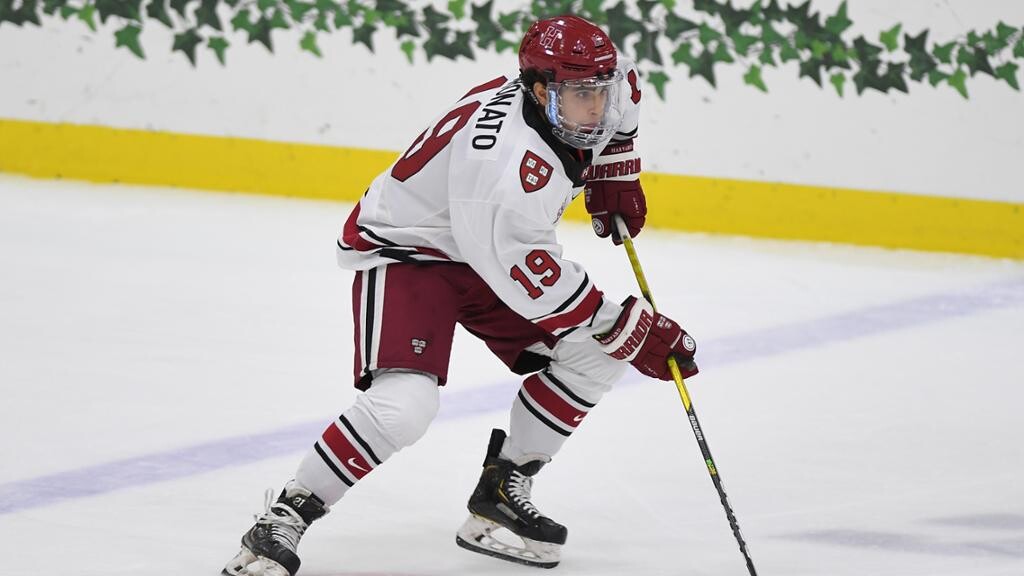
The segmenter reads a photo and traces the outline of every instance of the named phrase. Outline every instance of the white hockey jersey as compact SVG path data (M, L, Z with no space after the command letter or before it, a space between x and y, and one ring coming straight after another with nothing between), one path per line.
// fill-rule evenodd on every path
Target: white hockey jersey
M569 148L552 136L549 125L521 88L517 77L500 77L472 89L416 139L409 149L373 182L351 214L338 241L338 263L345 268L363 271L386 263L454 261L468 264L511 309L557 337L579 340L609 328L622 310L618 303L605 299L579 264L565 259L554 229L568 205L583 189L587 170L593 175L592 160L613 164L622 149L632 152L631 138L636 135L640 97L635 66L623 58L618 65L627 79L621 93L624 121L603 155ZM606 176L625 177L623 170L603 170ZM639 171L639 159L629 162L629 172Z

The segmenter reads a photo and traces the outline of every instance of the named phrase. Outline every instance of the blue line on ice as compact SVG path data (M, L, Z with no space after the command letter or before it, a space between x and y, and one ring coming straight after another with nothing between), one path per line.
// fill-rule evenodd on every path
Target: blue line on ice
M234 437L23 480L0 485L0 515L164 481L173 480L295 453L307 449L326 426L326 419L286 427L263 433ZM768 328L700 343L699 359L703 370L876 335L1024 303L1024 277L962 291L933 295L867 308L813 320ZM453 419L496 410L507 409L519 381L510 379L486 387L463 391L453 390L445 393L439 419ZM633 373L619 385L632 384L643 380L639 374Z

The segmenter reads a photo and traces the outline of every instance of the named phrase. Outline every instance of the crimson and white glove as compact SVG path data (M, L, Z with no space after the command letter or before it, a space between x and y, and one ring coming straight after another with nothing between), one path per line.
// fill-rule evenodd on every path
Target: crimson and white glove
M670 356L676 358L683 378L688 378L698 373L698 369L693 359L696 349L695 341L675 322L654 310L650 303L630 295L623 303L623 310L610 332L595 338L604 352L616 359L628 361L643 374L662 380L672 380L672 375L667 363Z
M620 215L624 220L631 237L637 237L645 223L647 210L645 197L639 179L630 181L602 180L587 181L585 191L585 203L587 211L591 215L593 229L598 236L603 238L611 235L615 245L623 244L613 219L613 215Z

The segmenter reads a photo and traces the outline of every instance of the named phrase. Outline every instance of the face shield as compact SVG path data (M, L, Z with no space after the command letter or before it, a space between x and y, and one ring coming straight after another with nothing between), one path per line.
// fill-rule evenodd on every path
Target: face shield
M608 76L547 83L548 101L546 112L549 121L553 127L553 134L562 141L576 149L591 149L599 147L611 139L621 123L623 116L620 94L623 84L622 71L616 70Z

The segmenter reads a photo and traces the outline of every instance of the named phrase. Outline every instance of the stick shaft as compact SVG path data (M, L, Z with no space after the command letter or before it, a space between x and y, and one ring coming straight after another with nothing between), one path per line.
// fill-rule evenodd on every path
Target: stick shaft
M713 458L698 419L696 412L675 358L670 357L668 361L669 367L705 463L726 514L730 527L744 557L750 576L758 576L740 529L735 514L729 501ZM617 229L622 240L642 294L655 310L655 302L627 228L620 216L616 215L614 218Z

